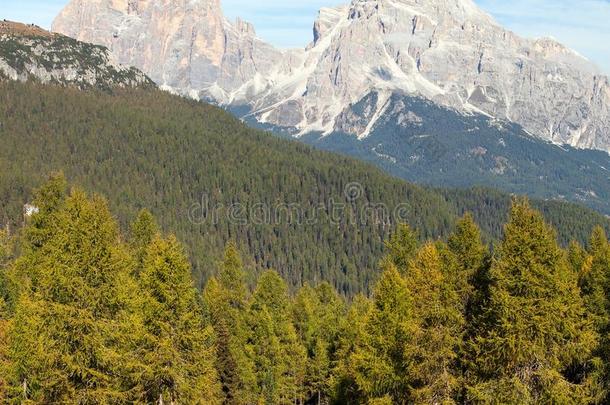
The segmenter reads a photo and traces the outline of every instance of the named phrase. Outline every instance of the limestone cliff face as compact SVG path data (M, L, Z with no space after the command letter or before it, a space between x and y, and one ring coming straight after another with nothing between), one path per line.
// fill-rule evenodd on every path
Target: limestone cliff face
M264 72L270 68L281 53L256 38L253 27L241 21L231 24L223 17L219 0L74 0L68 4L54 21L53 30L83 41L104 45L110 49L121 63L134 65L144 71L160 85L190 95L223 100L245 83L252 80L257 72Z
M54 21L54 30L79 39L108 46L121 63L130 63L142 69L159 84L181 92L227 105L247 105L252 116L261 122L293 129L294 134L344 132L366 138L386 111L390 97L397 93L419 96L464 113L478 112L520 124L533 135L558 143L610 151L610 83L591 62L551 39L530 40L521 38L502 27L469 0L354 0L347 6L322 9L314 27L314 40L305 50L279 51L257 39L252 26L243 22L230 23L223 17L219 0L73 0ZM350 108L372 92L378 94L373 105L358 118Z
M557 143L564 143L583 148L596 148L610 151L610 87L608 81L589 61L551 39L529 40L521 38L500 26L470 0L355 0L348 6L322 10L314 28L314 41L307 50L306 62L298 70L305 73L296 84L290 77L276 86L278 90L266 96L267 102L255 102L260 119L276 124L278 117L272 110L283 109L283 114L299 118L292 122L302 133L317 130L327 133L340 130L365 138L374 127L375 121L384 115L389 97L397 92L421 96L464 113L479 112L520 124L532 134ZM381 94L363 124L356 127L344 120L346 106L357 102L367 96L372 89ZM298 88L306 89L302 92L292 92Z

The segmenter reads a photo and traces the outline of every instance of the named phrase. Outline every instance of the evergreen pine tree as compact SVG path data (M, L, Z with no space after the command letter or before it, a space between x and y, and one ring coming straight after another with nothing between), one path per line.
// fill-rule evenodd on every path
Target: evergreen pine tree
M308 351L310 351L315 341L318 330L316 322L320 304L315 291L307 282L304 286L299 289L293 301L292 310L295 327L301 341Z
M610 244L602 227L596 227L593 231L589 245L588 254L582 259L580 284L584 299L589 315L594 322L596 329L600 336L600 340L596 353L600 356L604 363L605 372L604 387L606 391L606 401L610 400L610 365Z
M6 377L10 369L8 357L8 338L7 333L9 325L9 315L6 304L5 298L8 294L6 287L4 270L0 264L0 403L3 403L7 401L8 382Z
M308 390L308 395L318 405L326 402L329 395L331 364L331 360L329 357L329 343L319 337L317 337L313 349L308 360L307 369L306 386Z
M215 404L221 402L220 387L215 366L216 354L214 348L212 328L204 323L203 315L190 273L190 266L182 248L173 236L166 239L156 236L147 249L139 281L143 295L142 304L143 323L146 332L145 349L142 353L142 362L145 368L141 378L142 400L146 402L204 404Z
M608 298L610 293L610 249L607 238L604 231L601 227L596 227L593 231L589 246L589 256L583 260L580 277L580 285L589 314L593 317L598 330L602 333L607 327L610 320L610 298Z
M323 282L315 287L316 296L320 304L318 317L319 321L319 335L331 345L336 347L336 342L339 332L339 326L345 317L347 308L345 301L328 282ZM333 346L332 350L334 352L335 348Z
M415 339L419 332L418 327L413 317L413 300L406 283L393 264L387 264L375 288L372 306L361 329L356 331L354 338L354 346L349 355L345 369L354 385L349 388L360 404L389 395L394 403L401 404L410 403L413 399L412 383L417 379L417 363Z
M409 260L413 257L417 250L419 244L417 234L408 224L400 224L395 233L386 244L387 255L386 259L388 259L399 269L405 269Z
M296 329L302 343L306 349L308 354L307 371L305 382L307 397L317 403L326 402L330 394L331 362L336 361L336 342L338 338L340 324L345 314L345 306L342 300L328 283L322 283L314 289L307 284L298 291L293 304L293 315Z
M557 245L554 232L543 220L540 214L532 209L526 201L514 201L509 222L505 227L504 238L498 247L489 274L491 284L486 308L482 315L479 332L469 343L471 364L469 377L468 400L473 402L508 403L586 403L597 395L592 386L593 374L587 373L593 361L591 353L596 341L595 334L585 315L585 309L578 290L576 276L569 270L564 253Z
M331 386L333 403L357 403L362 401L362 393L359 389L355 380L355 374L352 369L350 363L352 355L361 344L359 338L364 329L369 316L372 311L372 302L366 297L360 294L355 296L349 308L346 316L339 323L339 328L338 337L336 343L337 347L336 352L336 361L331 374L331 378L330 382Z
M4 270L8 262L10 255L10 236L8 230L4 229L0 229L0 271Z
M59 196L63 182L56 180L46 187L45 197L36 199L41 211L32 218L32 222L25 231L26 238L24 254L14 265L15 278L24 281L9 333L9 347L11 396L22 401L53 403L67 402L72 403L115 402L127 399L123 367L130 355L120 343L129 337L125 332L125 317L131 310L129 298L136 289L130 277L129 260L119 240L117 225L109 212L105 201L97 197L90 200L82 192L76 191L66 200Z
M10 365L8 361L8 352L7 354L8 346L7 337L8 321L4 319L0 319L0 403L5 403L8 399L8 382L6 378Z
M216 337L217 367L224 396L224 402L228 404L249 404L256 401L256 379L254 372L253 356L247 343L249 334L245 323L245 319L248 303L248 296L241 259L234 243L229 243L226 248L224 260L218 277L209 280L204 291L204 300L212 322Z
M130 245L136 260L137 265L141 268L147 248L154 238L159 232L159 228L154 217L149 210L144 209L139 212L137 217L130 227Z
M481 233L471 214L467 213L458 223L455 231L449 238L447 243L457 262L457 271L455 275L455 282L460 290L462 301L466 304L472 300L476 283L475 279L482 268L484 264L486 252L487 251L481 239Z
M8 347L7 334L10 316L8 308L7 301L9 295L9 291L6 272L12 255L11 240L8 230L4 230L0 229L0 403L4 403L7 399L8 382L6 376L10 368L8 360Z
M454 282L453 274L447 274L442 258L434 244L428 243L421 248L410 262L404 276L407 287L413 300L413 316L418 325L414 343L417 356L414 366L411 384L413 401L420 403L452 403L459 388L456 359L464 328L464 321L459 293Z
M292 314L296 331L299 338L299 342L303 345L307 355L306 366L306 372L304 378L305 399L321 398L321 392L317 390L323 386L329 371L327 346L320 336L319 332L319 319L321 304L316 294L316 292L309 284L305 284L297 293L293 301L292 308ZM320 351L323 346L324 354Z
M579 243L575 241L571 241L569 245L567 250L567 254L568 262L572 271L580 277L582 283L582 277L584 269L585 263L587 262L588 256L587 252Z
M253 296L248 320L251 333L250 343L254 351L254 359L256 375L260 389L260 399L263 403L284 404L303 403L306 357L306 351L299 341L292 320L286 284L276 272L270 270L262 273Z
M26 244L23 248L30 249L40 248L53 234L56 229L54 215L60 210L66 198L67 182L63 173L56 173L51 175L48 181L35 191L35 196L33 204L37 211L29 220L28 226L25 229L25 240Z
M244 311L247 306L248 294L242 260L237 247L234 242L229 242L226 248L221 270L218 276L218 280L228 296L228 303L232 308Z
M9 234L8 230L4 230L0 229L0 320L7 319L8 315L7 301L9 300L10 290L7 271L11 261L13 253L11 237Z

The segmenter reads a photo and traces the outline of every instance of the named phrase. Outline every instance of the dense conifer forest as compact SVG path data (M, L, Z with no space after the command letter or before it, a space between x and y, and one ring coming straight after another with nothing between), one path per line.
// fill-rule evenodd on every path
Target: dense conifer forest
M296 290L273 269L260 273L251 287L240 249L229 241L223 259L201 292L196 289L184 247L176 237L162 232L153 215L145 209L133 218L128 231L120 228L105 199L68 186L63 176L54 176L36 192L32 203L38 208L17 231L0 232L0 401L12 403L300 404L399 404L504 403L534 404L603 403L609 399L610 244L602 227L594 228L585 246L573 241L565 250L558 244L556 232L525 199L513 198L510 214L493 252L484 244L480 230L470 214L464 215L450 230L447 240L419 240L414 229L402 224L388 240L371 293L346 299L327 282L304 283Z
M62 171L71 183L107 197L109 206L124 230L142 208L148 208L156 217L162 231L174 233L184 245L194 272L196 286L201 289L218 268L226 242L232 240L243 253L248 286L254 285L258 274L269 268L276 268L292 291L306 282L328 281L343 296L351 297L360 292L370 292L379 271L378 264L384 253L384 247L399 222L406 222L416 229L419 241L447 238L459 217L469 210L480 227L485 245L497 241L502 233L502 224L507 221L511 200L509 195L485 189L463 190L434 189L413 185L391 177L369 165L333 154L321 152L301 144L278 139L269 134L249 128L221 109L150 89L130 90L82 91L72 88L0 81L0 224L14 230L23 223L23 205L33 200L32 190L42 184L50 173ZM594 211L571 204L549 201L532 201L533 206L543 212L545 219L556 228L562 247L574 239L584 245L596 224L610 231L610 221ZM297 207L306 221L293 220L284 210L286 204ZM400 207L399 215L375 216L372 211L381 205L392 213ZM345 209L338 218L333 215L333 206L338 203ZM273 211L260 213L260 207Z
M0 76L0 404L225 404L229 405L432 404L610 404L610 220L596 211L559 201L529 200L488 189L439 189L406 183L356 160L324 152L250 128L221 109L158 91L146 80L140 89L116 89L117 83L136 79L135 69L120 74L115 70L98 71L98 89L68 82L50 86L11 82ZM100 67L102 48L47 34L27 45L6 37L0 51L15 68L31 63L50 68L74 62ZM546 179L560 180L575 167L571 163ZM51 46L41 59L31 59L32 47ZM398 174L421 179L422 171Z

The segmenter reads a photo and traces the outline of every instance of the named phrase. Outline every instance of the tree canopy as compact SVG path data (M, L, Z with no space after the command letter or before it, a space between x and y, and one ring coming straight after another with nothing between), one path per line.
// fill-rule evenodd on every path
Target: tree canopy
M492 251L482 243L480 230L470 215L463 216L447 240L417 241L411 228L401 227L390 241L370 296L359 294L348 300L328 282L306 283L293 289L276 270L248 271L242 259L246 254L232 241L201 293L195 286L186 251L175 236L162 234L151 214L143 210L124 232L102 197L67 187L62 175L55 175L35 193L36 209L19 230L0 234L3 257L0 270L0 398L7 403L95 403L306 404L569 403L600 404L609 401L609 314L610 244L602 228L595 228L585 249L574 242L565 249L559 245L555 231L525 199L515 199L502 238Z

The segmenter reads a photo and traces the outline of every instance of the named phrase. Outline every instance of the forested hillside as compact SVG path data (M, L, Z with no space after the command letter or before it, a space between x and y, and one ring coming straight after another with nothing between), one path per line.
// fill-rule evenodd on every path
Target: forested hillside
M443 108L432 102L408 95L394 95L386 102L385 112L373 126L369 135L360 139L351 134L335 133L330 135L310 134L299 139L324 150L346 154L374 164L389 173L409 181L441 187L462 187L483 186L542 199L557 199L574 202L588 206L610 215L610 155L604 151L578 149L565 145L555 145L531 135L518 125L477 114L463 115L450 108ZM376 109L378 95L371 94L350 108L354 117L359 117L367 110L371 115ZM366 125L368 120L361 118L350 125ZM266 127L281 133L283 128ZM257 125L256 121L247 118L252 125Z
M368 165L292 142L280 140L266 133L251 129L220 109L153 90L79 91L75 89L5 81L0 86L0 223L14 227L23 221L23 205L31 201L33 188L39 186L53 171L63 171L71 182L88 190L108 196L110 206L124 228L142 207L150 208L165 231L174 233L186 244L198 287L211 275L227 241L233 239L246 254L246 265L256 271L273 267L282 274L291 287L310 281L328 280L343 294L350 295L368 289L376 274L384 244L400 222L405 221L417 229L420 239L447 237L458 217L468 210L473 212L487 242L498 238L509 210L510 196L488 190L454 191L419 187L391 177ZM550 202L533 202L557 229L563 245L573 239L584 242L596 224L610 230L609 220L593 211L574 205ZM304 221L290 220L281 208L287 204L296 205ZM380 218L368 210L381 204L394 214ZM338 217L332 212L335 204L342 204L344 210Z
M198 292L191 278L187 255L176 238L160 232L153 216L144 209L132 222L130 235L121 232L104 199L76 189L68 192L65 180L56 176L36 193L33 203L38 209L12 237L0 231L0 401L14 403L281 404L450 404L455 403L508 404L606 404L609 398L610 245L602 228L594 228L586 248L574 242L566 251L557 244L555 232L524 199L515 199L502 236L494 252L487 249L471 216L466 214L451 231L447 242L418 241L413 230L404 224L389 241L372 294L347 301L327 283L305 284L292 294L285 280L270 269L259 275L253 288L249 288L238 248L229 242L219 272Z

